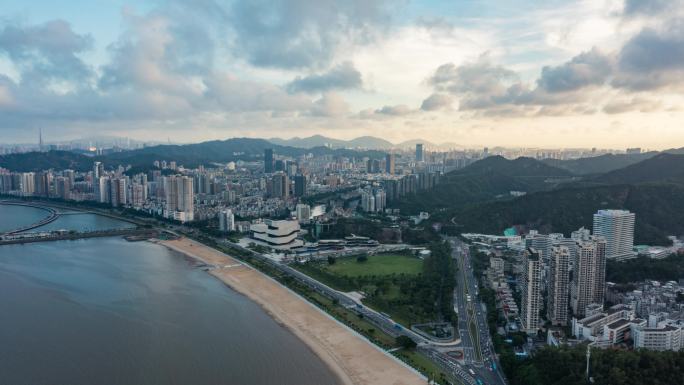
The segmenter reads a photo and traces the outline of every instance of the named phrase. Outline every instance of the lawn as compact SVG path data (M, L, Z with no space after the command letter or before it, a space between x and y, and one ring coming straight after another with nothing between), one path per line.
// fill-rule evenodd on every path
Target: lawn
M435 314L428 314L420 307L420 301L412 297L420 292L419 278L423 268L423 260L410 255L396 254L369 255L367 261L359 262L356 257L338 258L332 266L326 261L314 262L292 265L297 269L319 281L338 290L345 291L359 291L366 294L363 303L381 312L389 314L393 320L407 327L411 324L432 321Z
M409 255L393 254L380 254L368 256L368 260L364 262L358 262L356 257L347 257L337 259L335 264L331 265L322 265L323 269L339 276L344 276L355 277L373 275L380 276L384 275L399 274L418 275L422 270L423 260Z

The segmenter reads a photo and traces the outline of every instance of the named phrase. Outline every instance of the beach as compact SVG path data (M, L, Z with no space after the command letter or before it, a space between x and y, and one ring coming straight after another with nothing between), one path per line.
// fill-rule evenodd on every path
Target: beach
M328 316L311 304L260 272L234 258L209 247L186 238L156 242L206 264L216 266L210 273L232 288L261 306L278 322L289 329L322 359L339 378L342 385L412 385L425 384L426 380L358 335Z

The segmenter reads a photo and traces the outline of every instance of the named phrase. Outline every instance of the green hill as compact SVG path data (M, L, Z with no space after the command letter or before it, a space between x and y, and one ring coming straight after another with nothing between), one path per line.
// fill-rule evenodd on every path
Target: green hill
M524 229L537 229L544 233L559 232L567 234L583 226L591 229L594 214L597 210L606 208L630 210L636 214L635 243L666 245L670 243L666 236L684 234L684 186L677 184L654 183L635 185L617 185L587 188L566 188L550 191L533 193L513 200L502 202L489 202L470 208L452 210L441 215L441 219L445 221L453 219L459 232L478 232L494 234L502 234L504 229L514 225Z
M623 168L650 158L658 154L655 152L649 152L638 154L609 154L593 157L566 160L550 159L546 159L542 160L545 164L564 169L578 175L603 174L615 170Z
M526 157L521 157L513 160L509 160L500 156L491 156L476 162L460 170L456 170L451 174L458 175L481 175L493 173L501 174L513 177L533 177L538 178L561 177L568 177L573 175L570 171L549 165L537 160Z
M605 174L591 178L592 181L608 184L633 184L649 182L665 182L684 183L684 155L679 154L661 153L653 157L618 170L615 170Z
M544 190L556 186L560 181L572 179L572 174L566 170L559 169L530 158L519 158L511 161L499 156L487 157L464 168L446 174L440 183L433 190L407 196L399 202L395 202L393 206L399 208L406 213L415 213L421 211L433 212L446 209L462 208L477 203L494 200L508 200L512 198L511 191L519 191L528 192Z
M56 170L71 169L78 171L84 171L92 169L94 158L84 155L68 151L51 151L47 152L33 152L17 154L12 154L0 156L0 167L19 172L28 172L46 170L51 168Z

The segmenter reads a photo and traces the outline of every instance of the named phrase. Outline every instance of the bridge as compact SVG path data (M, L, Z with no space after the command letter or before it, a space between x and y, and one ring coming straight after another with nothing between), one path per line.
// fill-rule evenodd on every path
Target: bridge
M128 229L118 229L78 232L70 231L60 231L45 233L8 234L0 236L0 245L17 244L54 241L83 239L87 238L125 236L127 240L134 241L138 241L158 236L158 231L147 229Z
M10 205L31 207L41 209L49 212L49 215L41 220L32 224L0 234L1 235L11 235L34 229L45 225L50 223L54 221L58 218L60 214L53 208L36 204L12 201L0 201L0 204L5 205Z

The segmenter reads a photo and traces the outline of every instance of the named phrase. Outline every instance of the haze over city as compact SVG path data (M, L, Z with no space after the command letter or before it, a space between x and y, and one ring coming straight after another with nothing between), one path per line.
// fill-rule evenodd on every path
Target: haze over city
M456 142L462 145L635 148L666 149L684 141L681 89L684 72L684 31L680 25L684 4L674 1L607 0L591 1L357 1L258 1L242 2L184 1L28 2L11 0L4 2L0 24L0 131L5 143L34 142L39 128L47 138L72 139L96 135L113 135L144 140L167 138L183 143L233 137L288 137L318 134L344 139L373 134L395 142L417 138L437 142Z

